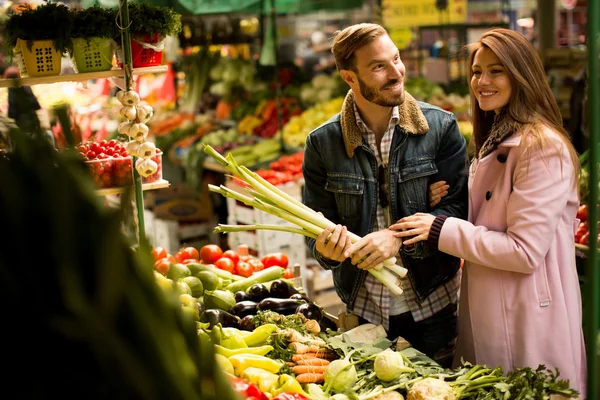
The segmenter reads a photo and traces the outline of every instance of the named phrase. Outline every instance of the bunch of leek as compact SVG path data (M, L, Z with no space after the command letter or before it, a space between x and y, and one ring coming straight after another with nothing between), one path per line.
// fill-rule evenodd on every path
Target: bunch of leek
M327 228L331 228L336 225L322 215L316 212L288 194L284 192L244 166L239 166L231 154L224 157L211 147L205 144L204 151L229 170L232 174L246 185L249 196L234 191L222 185L220 186L209 185L209 189L226 197L232 198L245 204L283 219L299 227L298 228L283 226L257 224L253 225L226 225L220 224L215 228L214 233L223 233L250 230L271 230L282 231L300 234L309 237L316 238ZM403 277L408 273L406 269L396 264L396 257L391 257L376 267L368 270L372 274L388 288L393 293L397 295L402 294L402 289L397 283L399 277ZM353 244L362 238L358 235L349 232L350 238Z

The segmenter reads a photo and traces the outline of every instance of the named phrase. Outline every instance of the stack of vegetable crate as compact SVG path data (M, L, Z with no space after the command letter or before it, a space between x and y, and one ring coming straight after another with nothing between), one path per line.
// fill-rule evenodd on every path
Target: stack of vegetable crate
M261 256L276 252L283 252L288 255L291 264L300 264L303 269L306 264L306 247L303 235L284 232L264 230L259 231L237 232L228 233L229 248L235 248L242 243L248 245L252 253ZM283 225L294 226L282 219L238 202L234 199L227 198L228 218L228 224L254 224ZM300 200L302 196L303 181L299 180L280 185L279 188L295 198ZM228 177L225 186L242 194L247 194L244 187L234 179Z

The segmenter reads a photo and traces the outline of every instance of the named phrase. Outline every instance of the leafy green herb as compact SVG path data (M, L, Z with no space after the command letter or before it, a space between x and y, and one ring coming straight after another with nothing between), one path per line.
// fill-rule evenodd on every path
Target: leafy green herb
M130 27L130 31L134 37L147 36L151 37L156 34L163 38L170 35L174 35L180 32L182 28L181 19L181 15L169 7L156 6L148 4L129 3L129 19L131 23Z
M271 323L277 325L279 329L292 328L304 335L309 333L305 325L307 319L301 314L293 314L285 316L270 310L257 312L253 319L255 326Z
M88 8L73 12L73 22L72 37L77 38L89 38L93 37L110 38L114 39L119 37L120 33L116 20L118 9L106 8L98 6L93 6Z
M18 39L27 41L27 46L31 51L34 40L52 40L57 51L64 55L72 49L71 37L71 33L73 25L73 14L67 6L48 2L34 8L30 5L24 5L19 8L20 12L11 15L4 25L4 45L6 52L9 57L13 57L13 51Z

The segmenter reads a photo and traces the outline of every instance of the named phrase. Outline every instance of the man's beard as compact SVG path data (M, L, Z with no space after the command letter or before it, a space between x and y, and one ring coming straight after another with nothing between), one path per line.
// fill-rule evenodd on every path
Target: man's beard
M403 91L397 95L390 94L386 96L381 95L380 91L388 87L393 86L399 83L399 80L390 81L385 84L381 89L377 89L372 87L368 85L357 75L359 86L360 92L363 97L367 100L371 102L380 106L387 107L394 107L399 105L403 103L405 98L404 91Z

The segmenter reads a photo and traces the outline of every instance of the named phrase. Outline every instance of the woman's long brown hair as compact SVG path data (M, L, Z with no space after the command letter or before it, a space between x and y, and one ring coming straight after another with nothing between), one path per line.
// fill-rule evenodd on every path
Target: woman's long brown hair
M494 119L494 112L485 112L480 107L471 86L471 81L473 74L472 67L475 55L479 49L485 47L491 50L501 61L508 73L512 86L512 92L507 111L512 119L531 128L529 133L538 140L544 141L539 127L540 123L549 127L562 137L577 172L579 166L578 155L570 140L569 136L562 124L562 117L558 106L547 80L542 61L533 45L521 34L508 29L498 28L484 33L479 42L472 44L469 49L468 68L471 113L473 126L473 135L475 142L477 156L489 133Z

